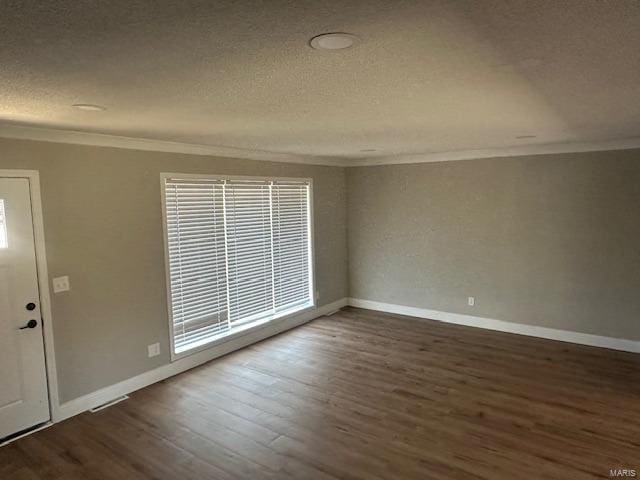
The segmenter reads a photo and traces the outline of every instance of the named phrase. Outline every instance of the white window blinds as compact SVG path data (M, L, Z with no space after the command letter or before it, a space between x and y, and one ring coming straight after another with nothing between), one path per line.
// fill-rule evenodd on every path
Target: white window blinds
M230 318L232 322L249 321L257 315L263 315L268 312L273 314L273 254L272 250L270 185L265 183L230 183L225 186L227 245L229 272L229 302Z
M216 335L228 329L227 276L224 222L224 185L220 182L200 182L176 179L166 182L165 192L166 212L167 244L170 278L170 300L173 320L174 348L179 351L190 345Z
M309 183L305 181L180 178L165 178L165 201L169 295L175 353L180 353L203 345L223 335L252 324L285 315L312 305L312 287Z
M307 198L308 192L308 186L301 184L281 184L275 183L272 187L274 274L274 308L278 310L289 309L308 298L309 292L310 262L310 245L308 225L309 221L309 215Z

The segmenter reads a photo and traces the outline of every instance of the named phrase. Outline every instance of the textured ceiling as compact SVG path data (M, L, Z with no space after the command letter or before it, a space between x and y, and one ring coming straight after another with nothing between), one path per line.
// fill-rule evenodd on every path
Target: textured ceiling
M640 137L640 2L636 0L477 0L461 1L317 0L213 1L173 0L155 1L3 0L0 6L0 122L289 154L356 159L475 149L497 149L522 145L609 140ZM356 47L341 51L315 51L307 45L311 36L330 31L349 31L361 39ZM83 112L69 107L77 102L107 106L106 112Z

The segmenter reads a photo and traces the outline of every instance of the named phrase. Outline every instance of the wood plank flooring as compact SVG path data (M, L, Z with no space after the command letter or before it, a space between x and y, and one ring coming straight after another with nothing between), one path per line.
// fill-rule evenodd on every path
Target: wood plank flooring
M608 478L610 469L640 469L640 355L624 353L348 308L330 317L325 317L132 394L129 400L95 414L85 413L0 449L0 480L66 479L125 480L160 479L367 479L557 479Z

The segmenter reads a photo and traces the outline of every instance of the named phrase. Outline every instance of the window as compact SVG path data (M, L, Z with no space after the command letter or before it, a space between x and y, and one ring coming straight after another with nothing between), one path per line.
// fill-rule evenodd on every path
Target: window
M6 224L6 220L4 204L4 200L0 198L0 250L8 247L7 231Z
M170 314L174 354L178 355L206 345L222 337L295 312L313 306L312 262L310 224L310 180L193 177L173 175L163 175Z

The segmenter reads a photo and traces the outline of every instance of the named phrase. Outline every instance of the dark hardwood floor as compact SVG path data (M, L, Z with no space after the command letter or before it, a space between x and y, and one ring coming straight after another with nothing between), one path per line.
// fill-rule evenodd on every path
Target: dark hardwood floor
M553 479L608 478L610 469L640 469L640 355L568 344L349 308L131 394L130 399L100 412L82 414L0 449L0 480L35 479L85 479L108 480L171 479L474 479Z

